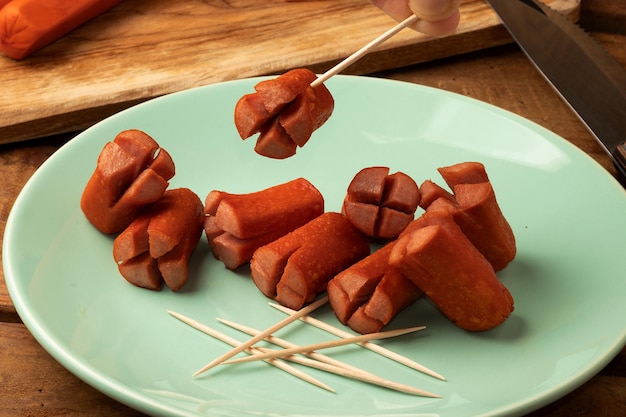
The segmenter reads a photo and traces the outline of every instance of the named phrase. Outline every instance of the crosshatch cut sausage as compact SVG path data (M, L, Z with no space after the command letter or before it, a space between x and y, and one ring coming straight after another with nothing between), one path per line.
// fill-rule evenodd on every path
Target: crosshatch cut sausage
M414 215L420 201L420 194L419 187L412 178L400 171L389 175L389 167L369 167L363 169L356 174L349 185L343 202L342 211L351 222L361 231L371 238L382 240L390 240L396 238L405 227L414 219Z

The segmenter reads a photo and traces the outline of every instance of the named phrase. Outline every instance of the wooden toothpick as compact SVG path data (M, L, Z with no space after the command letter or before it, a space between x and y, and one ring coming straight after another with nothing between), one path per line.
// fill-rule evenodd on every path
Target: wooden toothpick
M410 328L394 330L367 334L312 344L303 346L299 346L250 356L224 362L222 364L230 364L248 362L258 360L263 360L293 355L306 352L311 352L328 348L336 347L368 341L394 337L422 330L426 327L424 325Z
M367 372L354 366L318 352L304 352L305 355L313 359L333 365L350 369L362 372ZM258 334L261 331L250 327L224 319L218 317L218 321L235 329L253 336ZM276 336L271 335L265 338L266 341L285 348L294 348L299 346L292 342L283 339Z
M194 377L203 373L215 366L229 359L239 353L252 346L283 327L299 318L308 314L328 302L328 297L326 296L299 310L285 319L268 328L252 338L215 359L193 374Z
M438 373L404 356L398 354L375 343L364 342L359 344L363 347L411 368L428 375L444 381L447 379ZM319 328L332 334L339 337L351 337L352 334L315 318L308 316L303 316L299 319L304 322ZM293 314L294 310L275 303L270 303L271 306L287 314Z
M329 364L311 359L306 357L293 355L285 357L285 360L333 373L345 377L373 384L398 391L415 395L433 398L441 398L441 396L427 391L404 384L382 378L371 374L367 372L357 371Z
M369 372L317 352L305 352L305 355L309 357L312 361L303 361L297 356L290 356L283 359L318 369L341 376L381 386L402 392L423 396L439 397L440 396L410 386L385 379ZM250 327L224 319L218 318L219 321L231 327L252 335L257 335L259 331ZM269 342L285 348L291 348L298 346L293 343L275 336L268 336L265 340ZM272 351L269 349L259 348L259 351ZM315 362L320 362L328 366L321 365Z
M188 325L202 332L226 343L236 347L242 344L241 342L206 325L188 317L170 310L166 310L169 314ZM271 359L266 362L305 381L331 392L336 392L331 387L288 364L279 360L273 360ZM258 354L264 352L259 349L254 347L250 347L250 348L244 350L251 354Z
M332 68L324 73L311 83L311 87L315 87L323 83L330 78L343 70L357 61L365 55L372 49L376 47L405 28L418 21L419 19L416 15L412 15L406 19L387 31L364 46Z

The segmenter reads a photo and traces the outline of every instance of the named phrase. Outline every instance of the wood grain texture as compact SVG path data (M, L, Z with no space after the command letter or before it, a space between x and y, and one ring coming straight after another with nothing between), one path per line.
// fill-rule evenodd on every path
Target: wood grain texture
M113 401L74 376L51 357L21 324L0 322L0 384L2 391L0 398L0 416L86 416L130 417L143 415L119 403Z
M44 141L32 141L32 146L24 148L14 145L4 145L0 150L0 243L3 239L5 228L10 211L21 190L32 175L50 155L54 153L69 137L49 138ZM4 267L2 258L0 255L0 313L15 313L4 279Z
M266 74L280 73L292 68L308 67L320 72L327 69L391 27L395 23L366 0L321 1L251 0L126 0L25 60L15 61L0 55L0 144L82 129L120 110L142 101L165 94L221 81ZM456 35L434 39L407 29L382 45L378 52L365 57L345 72L361 74L427 61L512 42L495 15L483 0L464 0L462 6L463 18ZM580 0L548 0L552 6L575 19L578 14Z

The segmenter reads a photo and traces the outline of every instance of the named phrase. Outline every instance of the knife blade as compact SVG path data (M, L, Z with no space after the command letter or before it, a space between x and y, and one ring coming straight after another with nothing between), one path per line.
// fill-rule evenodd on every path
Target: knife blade
M578 116L612 159L618 173L618 179L626 187L626 70L582 29L564 16L538 0L487 0L513 38L528 58Z

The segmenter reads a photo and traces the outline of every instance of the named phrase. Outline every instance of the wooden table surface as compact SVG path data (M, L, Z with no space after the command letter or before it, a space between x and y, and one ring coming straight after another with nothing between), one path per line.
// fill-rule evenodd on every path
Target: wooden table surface
M166 1L144 0L125 0L114 7L23 61L0 58L0 144L83 129L111 114L131 105L163 94L226 80L284 72L288 69L305 66L321 73L391 27L392 20L366 0L319 1L311 0L232 0L228 2L188 0ZM362 74L459 54L509 42L505 32L497 29L500 21L484 0L463 0L462 7L464 18L453 36L434 38L409 30L401 32L348 68L349 73ZM581 0L543 0L557 10L575 20Z
M376 76L428 85L479 99L516 113L541 125L561 136L583 150L610 172L615 172L609 159L582 124L538 73L513 43L480 51L374 74ZM85 384L62 367L38 344L22 323L13 306L0 269L0 416L96 415L117 416L129 416L141 414L112 400ZM542 416L626 416L626 349L622 351L613 361L589 381L563 398L529 415L536 417ZM73 135L66 134L0 146L0 238L3 234L11 206L25 183L39 166ZM582 0L580 24L626 68L626 0Z

